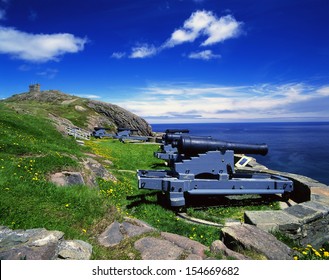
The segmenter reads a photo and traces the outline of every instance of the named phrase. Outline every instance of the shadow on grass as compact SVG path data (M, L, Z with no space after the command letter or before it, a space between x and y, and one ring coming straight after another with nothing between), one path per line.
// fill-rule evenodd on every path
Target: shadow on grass
M186 203L184 207L171 207L167 194L157 191L148 193L130 196L126 196L128 201L133 201L126 207L129 209L136 207L143 204L147 204L160 205L164 208L178 212L185 211L188 207L196 210L205 209L215 207L233 207L256 206L267 206L272 204L275 202L284 201L281 197L277 195L230 195L226 196L222 195L213 196L197 195L185 195L185 201Z

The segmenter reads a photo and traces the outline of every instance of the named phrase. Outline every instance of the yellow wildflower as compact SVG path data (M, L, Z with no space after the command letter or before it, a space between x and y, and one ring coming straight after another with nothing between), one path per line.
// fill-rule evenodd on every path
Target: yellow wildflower
M316 250L315 254L317 257L321 257L321 254L317 251Z

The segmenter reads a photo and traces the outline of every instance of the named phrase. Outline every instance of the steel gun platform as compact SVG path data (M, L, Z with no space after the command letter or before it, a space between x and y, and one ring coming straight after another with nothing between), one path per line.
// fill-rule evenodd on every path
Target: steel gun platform
M210 138L181 135L174 145L177 149L179 155L172 163L170 170L137 170L138 184L139 189L161 190L166 196L169 202L172 207L180 207L185 206L185 199L186 195L204 195L208 196L225 195L260 194L260 195L279 194L283 196L289 195L293 190L293 185L292 181L284 177L263 173L239 173L234 170L234 153L267 155L268 149L267 144L252 144L227 142Z

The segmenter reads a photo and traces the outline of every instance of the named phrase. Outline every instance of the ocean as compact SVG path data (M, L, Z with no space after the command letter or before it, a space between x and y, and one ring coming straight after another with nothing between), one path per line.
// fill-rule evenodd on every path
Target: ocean
M251 143L257 144L266 143L270 149L266 156L256 155L252 155L259 163L264 165L271 169L275 170L303 175L311 178L325 184L329 185L329 122L306 122L284 123L279 123L212 123L166 124L152 124L152 130L156 132L163 132L167 129L189 129L191 135L200 136L211 136L216 139L227 141Z

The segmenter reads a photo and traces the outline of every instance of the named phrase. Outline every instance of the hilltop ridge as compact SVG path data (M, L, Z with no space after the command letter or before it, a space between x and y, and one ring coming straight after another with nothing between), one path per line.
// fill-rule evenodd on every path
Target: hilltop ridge
M96 127L108 127L113 133L120 127L130 128L138 130L138 134L148 136L152 134L151 126L144 119L125 109L114 104L89 99L67 94L57 90L31 90L30 86L30 91L14 95L6 99L1 101L18 112L22 112L34 115L42 115L48 117L51 115L66 119L74 125L91 131Z

